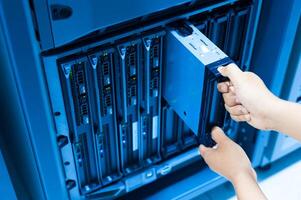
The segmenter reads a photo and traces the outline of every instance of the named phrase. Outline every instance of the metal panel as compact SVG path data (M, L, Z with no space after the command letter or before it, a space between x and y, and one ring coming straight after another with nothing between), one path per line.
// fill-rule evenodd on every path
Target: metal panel
M197 135L201 137L201 142L207 144L211 144L211 142L207 141L209 137L207 135L210 131L210 126L215 125L223 126L223 122L225 115L225 110L221 96L217 91L216 86L218 79L218 73L216 70L217 67L232 62L226 55L195 27L191 25L184 24L179 26L181 27L176 26L175 29L171 28L167 35L166 46L166 70L164 74L164 89L163 96L175 111L184 121L187 126ZM183 30L190 33L183 36Z
M0 150L0 186L0 191L1 193L6 199L11 200L17 200L17 198L14 187L13 186L10 176L8 172L8 169L2 154L2 151Z
M287 4L285 4L281 1L264 1L263 6L263 11L261 16L259 29L253 53L252 64L251 70L258 74L264 81L270 90L277 96L281 96L281 91L283 88L287 66L289 62L289 58L291 53L299 19L300 19L301 6L299 1L291 1ZM254 165L267 165L270 161L274 143L278 133L265 131L259 131L256 141L256 150L254 154ZM282 98L288 98L283 96ZM263 156L257 156L263 154Z
M47 5L49 14L48 14L53 36L54 44L55 47L60 46L83 36L94 31L103 29L109 26L114 25L140 17L144 17L149 14L186 3L190 2L190 0L182 0L164 1L160 0L146 1L135 0L125 1L120 1L116 0L110 1L106 1L90 0L88 4L85 0L74 1L60 0L48 0ZM38 20L41 16L45 16L45 13L36 12L41 15L37 15ZM45 26L41 23L39 23L41 32Z
M8 113L14 113L14 115L8 115L5 136L7 143L11 144L9 152L14 157L14 164L19 176L22 181L23 187L27 188L25 195L30 195L29 198L46 199L67 199L67 194L62 165L56 142L55 131L52 114L40 58L39 44L35 36L34 27L31 17L29 1L0 1L1 29L5 39L5 47L9 58L7 64L4 68L7 68L7 76L11 76L11 82L6 90L10 91L11 99L15 104L7 104ZM12 128L9 131L8 127Z
M286 76L282 91L282 96L288 100L294 102L301 103L301 78L300 80L301 74L301 21L299 21L298 28L292 49L289 62L287 68ZM301 146L299 141L287 136L282 134L278 134L275 142L273 146L274 150L271 156L271 162L272 162L278 159L295 150Z

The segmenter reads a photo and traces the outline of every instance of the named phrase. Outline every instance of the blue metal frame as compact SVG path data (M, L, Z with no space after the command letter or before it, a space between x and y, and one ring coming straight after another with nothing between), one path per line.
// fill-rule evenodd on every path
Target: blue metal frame
M3 197L7 200L17 200L17 196L16 195L15 190L13 187L13 185L10 176L8 172L7 166L3 157L1 149L0 150L0 192L2 196Z
M265 1L263 4L262 13L252 58L251 70L258 74L264 81L274 94L287 100L288 96L282 96L282 91L285 87L289 87L284 81L291 53L293 50L293 45L300 18L301 10L301 2L297 0L289 1L286 5L281 1ZM263 166L274 160L272 155L274 150L275 141L279 137L284 137L277 134L279 133L266 131L259 131L257 135L255 151L253 155L253 165L255 166L259 165ZM277 149L275 153L280 155L280 149L276 146ZM293 144L292 150L295 148ZM248 131L252 131L250 128Z
M154 0L150 2L146 1L134 0L130 2L126 1L112 0L108 2L103 2L96 0L90 0L88 4L85 0L59 2L55 0L50 0L42 3L38 0L34 1L40 6L36 9L38 12L37 21L40 28L39 29L43 35L41 35L42 44L45 44L43 49L47 49L61 46L95 31L102 31L113 25L121 24L129 20L139 20L139 19L163 10L185 4L190 4L192 0L178 0L168 1ZM54 17L55 13L67 10L70 8L70 16L57 19ZM47 45L48 41L52 39L54 44L50 45ZM49 32L44 30L51 29L52 36L48 36ZM40 13L41 11L38 10L42 7L44 13ZM47 10L43 8L47 6ZM40 16L44 16L40 20ZM78 24L75 27L74 24Z
M33 198L42 199L67 199L67 193L65 189L65 181L63 177L62 163L60 161L60 155L58 151L53 123L53 117L48 99L48 95L40 58L40 48L35 33L29 5L28 1L15 1L0 1L0 16L1 36L3 33L4 42L3 46L7 51L7 65L3 65L7 75L12 78L7 91L10 97L10 104L7 105L15 115L10 114L6 116L6 127L12 127L5 132L6 143L11 145L8 148L10 152L17 152L18 156L11 154L11 158L14 158L14 166L18 166L17 170L23 185L26 189L24 195L28 195ZM14 9L13 13L11 9Z

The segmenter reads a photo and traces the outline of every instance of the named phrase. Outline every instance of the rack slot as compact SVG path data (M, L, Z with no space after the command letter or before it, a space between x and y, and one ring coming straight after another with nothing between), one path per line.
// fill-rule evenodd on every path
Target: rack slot
M119 56L117 56L117 61L119 65L116 69L116 97L118 105L117 108L118 116L119 138L121 160L121 164L122 168L124 174L128 174L140 168L141 155L140 132L140 87L139 83L140 79L140 74L139 70L140 66L140 56L141 52L140 40L136 40L131 42L119 45L117 48L119 52Z
M232 59L240 66L240 65L242 61L241 59L244 47L244 43L246 32L247 27L247 23L249 16L249 8L245 8L245 9L234 11L230 14L229 36L229 41L227 47L227 52Z
M67 118L70 129L74 136L73 149L74 153L78 179L80 187L82 193L87 193L100 186L101 184L100 173L97 166L97 157L94 150L95 144L94 131L92 127L93 122L92 118L91 99L91 95L88 82L88 66L86 58L80 58L60 65L60 76L63 88L63 94L66 107Z
M118 137L116 125L116 115L115 96L113 72L114 64L114 53L115 53L113 49L109 49L101 51L89 55L90 62L92 71L90 76L94 78L91 81L94 86L94 103L97 111L95 116L94 114L94 121L98 122L96 134L97 147L96 151L98 156L99 168L101 172L101 176L103 185L107 185L114 181L118 180L121 176L121 172L120 168L118 146Z
M162 132L161 136L162 138L161 149L162 155L165 159L181 151L181 133L178 127L179 118L176 114L170 107L166 106L165 105L162 109Z
M159 32L159 33L147 36L142 39L144 44L144 51L143 55L144 59L144 64L141 70L142 78L142 90L141 94L143 95L141 102L141 128L142 140L141 142L142 146L143 158L144 164L148 165L157 162L161 159L160 156L160 122L159 124L161 109L161 87L160 89L161 83L162 59L162 52L163 44L164 32Z
M192 131L184 122L184 121L181 120L181 124L179 124L183 127L181 127L182 137L182 143L183 149L189 148L193 146L195 146L199 143L197 143L197 138L196 136Z
M217 46L222 50L225 51L227 50L226 47L228 35L229 21L229 17L228 15L225 15L221 16L214 16L214 17L210 19L209 26L209 31L208 38Z

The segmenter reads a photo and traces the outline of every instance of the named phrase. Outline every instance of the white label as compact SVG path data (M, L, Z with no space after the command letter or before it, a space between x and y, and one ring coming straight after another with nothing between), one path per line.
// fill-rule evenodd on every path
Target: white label
M138 122L133 122L132 125L132 140L133 146L132 144L133 148L133 151L136 151L138 148Z
M156 139L158 135L158 116L154 116L152 119L152 139Z

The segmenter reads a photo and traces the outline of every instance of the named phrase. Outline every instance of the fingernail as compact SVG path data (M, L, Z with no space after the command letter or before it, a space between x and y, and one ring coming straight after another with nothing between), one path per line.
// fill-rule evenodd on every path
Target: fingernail
M211 132L212 132L219 129L219 127L215 126L213 128L212 126Z
M217 68L217 70L220 74L221 72L221 71L225 68L221 66Z
M201 155L203 155L204 149L204 145L201 144L199 147L199 151Z

